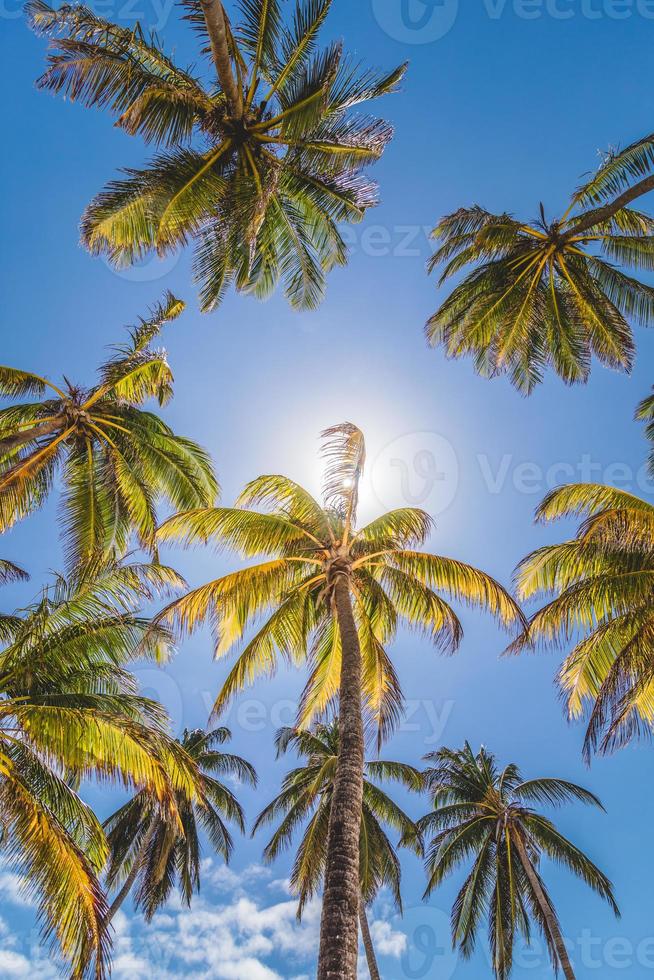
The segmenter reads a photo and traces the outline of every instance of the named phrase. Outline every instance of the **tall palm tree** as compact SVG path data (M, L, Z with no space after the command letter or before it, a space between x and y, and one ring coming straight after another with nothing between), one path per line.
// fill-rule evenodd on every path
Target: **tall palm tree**
M64 380L60 386L31 372L0 366L0 396L12 399L31 398L0 410L0 532L39 506L50 493L57 473L63 477L62 526L70 566L108 554L124 554L134 531L141 546L153 551L157 502L164 501L177 510L214 503L218 488L209 457L198 445L176 434L156 414L141 407L151 398L164 406L172 396L173 375L164 352L151 345L163 326L181 313L184 305L169 292L130 333L129 343L114 349L114 356L99 368L99 382L88 389Z
M643 730L651 731L654 724L654 670L651 663L654 644L654 599L651 585L654 572L654 508L649 502L609 486L582 484L562 487L547 495L537 510L537 519L544 522L577 516L583 519L576 538L535 550L519 564L516 575L520 595L526 599L541 597L549 601L531 618L527 628L510 649L514 653L540 645L572 647L559 672L559 682L570 718L590 712L584 747L588 759L594 750L609 751L622 746Z
M166 734L164 709L138 694L133 677L124 666L133 658L159 656L170 644L168 633L137 614L133 605L179 583L173 572L158 566L113 566L67 580L59 578L30 606L3 620L0 660L0 841L3 857L20 872L26 892L35 897L45 936L54 938L63 956L71 963L71 977L107 976L111 944L106 925L107 905L98 877L108 854L103 828L76 790L81 779L119 780L124 786L147 787L164 801L174 791L194 794L193 765Z
M326 271L347 261L347 250L337 223L358 221L376 201L376 187L363 174L363 169L380 157L393 132L385 121L354 113L352 108L394 90L405 71L404 65L387 74L363 70L343 54L339 43L318 51L318 35L332 0L298 0L292 20L285 22L280 0L241 0L239 25L233 29L219 0L181 0L186 18L199 36L200 51L211 54L212 68L208 78L177 67L154 36L147 36L138 24L131 29L103 20L86 7L65 4L56 11L40 0L31 0L27 7L34 30L53 38L48 68L37 84L89 106L105 107L118 116L117 125L161 148L145 168L127 170L125 179L111 181L88 207L82 221L82 240L93 253L106 253L114 264L131 263L153 249L161 255L195 240L195 278L200 284L202 309L217 307L230 283L260 297L268 295L281 278L289 302L297 308L314 308L323 296Z
M322 886L326 866L327 838L339 747L338 723L335 719L326 724L318 724L313 729L283 728L276 734L277 757L292 749L305 760L304 764L288 773L284 779L281 792L260 814L254 824L253 833L263 826L279 820L279 825L264 851L265 860L272 861L291 844L294 833L303 822L307 821L294 863L290 883L299 900L298 919L302 916L304 906ZM369 759L365 764L360 836L360 890L359 919L371 980L379 980L380 976L366 914L366 906L371 904L383 886L390 888L396 907L401 910L401 866L393 845L384 829L384 824L401 835L400 843L422 853L420 839L414 821L375 783L392 778L410 791L419 792L424 788L421 773L405 763Z
M190 906L193 893L200 891L200 827L206 832L214 849L228 862L234 843L224 819L234 822L242 833L245 828L243 811L232 791L215 776L234 776L251 785L256 785L256 773L250 764L238 756L221 751L219 747L231 738L231 732L225 727L209 731L185 729L179 744L195 765L197 782L195 800L190 800L181 790L176 794L174 807L147 788L140 790L131 800L112 815L104 824L110 852L106 881L109 890L122 880L122 884L109 909L107 922L111 921L133 887L138 882L135 906L143 910L147 922L165 904L173 887L178 884L184 902Z
M392 728L402 708L401 687L387 650L400 621L425 633L440 649L454 651L461 638L461 623L440 592L491 611L505 626L521 621L521 613L510 595L492 578L463 562L414 550L427 539L433 525L426 512L409 508L392 511L357 530L356 517L359 483L366 459L363 433L349 422L325 431L326 471L322 506L303 488L285 476L262 476L248 484L233 508L205 508L174 516L159 529L160 541L180 540L187 545L213 541L217 547L231 547L245 556L270 555L268 560L209 582L168 607L161 616L188 631L207 619L216 627L216 655L221 658L257 623L256 630L230 671L213 709L217 714L233 695L260 676L274 672L280 659L289 664L310 664L310 673L300 706L298 727L306 727L338 697L340 742L329 828L322 915L319 980L352 979L356 975L359 892L359 845L364 769L364 715L382 739Z
M473 954L482 918L487 914L494 975L501 980L510 977L514 944L519 933L529 942L532 921L544 936L554 971L562 970L567 980L574 980L574 974L561 933L559 921L539 868L543 855L573 872L609 903L617 917L619 913L608 878L577 847L564 837L551 821L532 807L542 804L558 807L571 800L603 808L596 796L575 784L551 777L524 781L518 767L511 763L500 772L494 756L483 747L476 755L467 742L461 751L444 748L426 757L432 764L424 775L433 799L433 810L418 823L423 833L433 835L427 854L426 866L429 878L427 896L461 865L474 858L471 869L455 901L452 912L452 938L466 959Z
M525 223L506 213L495 215L478 206L463 208L443 218L432 232L438 246L429 263L430 271L444 264L439 286L468 266L473 266L426 324L429 343L442 346L449 357L473 356L477 371L488 376L504 374L524 393L530 392L550 367L568 384L587 381L593 355L610 367L629 371L633 362L634 344L629 319L647 326L654 322L654 288L625 273L613 264L647 270L654 268L654 218L629 206L634 200L654 189L654 136L648 136L618 154L609 154L596 174L573 195L569 208L561 218L549 219L541 203L539 218Z

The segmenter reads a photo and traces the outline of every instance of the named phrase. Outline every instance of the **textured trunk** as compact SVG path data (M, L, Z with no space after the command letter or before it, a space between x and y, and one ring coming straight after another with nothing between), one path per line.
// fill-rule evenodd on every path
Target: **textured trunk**
M566 241L608 219L618 211L629 204L634 200L654 189L654 175L641 181L621 194L612 202L596 210L595 213L582 218L568 231L561 237Z
M53 434L62 428L62 423L59 419L35 425L27 430L0 439L0 453L6 453L18 448L23 445L41 437Z
M556 950L566 980L576 980L556 917L542 887L538 876L530 860L523 842L519 834L512 835L521 861L543 914L549 935Z
M231 114L239 119L243 112L242 95L235 81L229 49L226 17L222 3L218 0L201 0L202 9L209 36L212 55L219 81L228 103Z
M365 904L362 897L360 901L359 914L362 940L364 946L369 973L371 980L381 980L367 918Z
M114 899L108 911L104 925L108 926L124 902L132 888L135 882L143 863L144 858L155 830L155 821L153 820L148 829L142 843L139 853L134 861L131 869L120 890Z
M359 849L363 786L364 745L361 700L361 652L352 607L347 576L343 572L335 578L334 598L342 648L339 715L339 750L329 824L327 857L321 923L318 980L356 980L357 969L359 898L360 889L359 870Z

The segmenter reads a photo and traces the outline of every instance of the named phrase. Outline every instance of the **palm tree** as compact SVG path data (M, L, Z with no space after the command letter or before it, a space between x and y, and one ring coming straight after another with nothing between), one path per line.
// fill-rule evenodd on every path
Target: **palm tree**
M466 959L473 954L482 917L487 913L494 974L500 980L510 977L515 939L519 933L529 942L532 921L544 936L554 971L562 970L567 980L575 980L555 909L538 869L543 855L573 872L609 903L617 917L619 913L608 878L573 844L562 835L550 820L532 808L535 803L558 807L573 800L604 809L595 795L573 783L551 777L525 781L516 765L510 764L500 772L494 756L482 747L476 756L467 742L461 751L444 748L426 757L432 764L425 773L426 784L433 797L433 810L418 823L423 833L433 835L427 854L426 866L429 878L426 896L461 865L474 858L473 865L455 901L452 912L452 938Z
M283 728L277 734L276 743L278 757L291 749L306 760L304 764L288 773L283 782L281 793L260 813L253 827L253 834L262 826L280 820L279 825L264 851L265 860L272 861L291 844L293 836L299 825L309 818L299 845L290 880L292 888L299 898L298 915L300 919L306 904L322 886L326 865L327 839L339 746L338 724L335 718L327 724L318 724L313 729ZM411 791L420 792L423 788L422 776L416 769L404 763L376 760L365 762L360 838L360 890L359 919L371 980L379 980L379 973L367 919L366 906L371 904L385 885L390 889L398 911L402 906L400 890L401 868L395 850L384 829L384 824L401 834L400 844L411 846L419 854L423 853L416 825L390 797L377 786L375 781L392 779Z
M588 708L590 716L583 749L588 759L596 748L606 752L622 746L644 729L649 732L654 724L654 673L651 654L654 637L654 606L651 584L654 567L654 506L636 496L606 485L581 484L562 487L547 495L537 510L537 519L545 522L577 516L583 520L576 538L535 550L519 564L516 575L520 595L526 599L541 596L549 601L531 618L527 628L510 649L513 653L539 645L572 646L557 677L571 718L581 717Z
M225 727L208 731L184 729L179 745L196 766L197 783L195 800L190 800L181 791L176 794L174 808L146 787L110 817L104 824L110 852L106 881L109 890L122 879L122 884L109 909L107 923L112 919L135 884L139 882L135 905L143 910L147 922L165 903L177 882L185 904L190 905L193 893L200 891L200 827L205 830L214 849L228 862L233 848L232 838L223 818L233 821L243 833L245 828L242 808L232 791L215 776L232 776L256 786L256 773L250 764L238 756L220 751L219 747L231 738L231 732Z
M505 626L521 621L520 609L506 591L488 575L459 561L414 550L427 539L433 525L426 512L409 508L393 511L356 530L356 516L359 484L366 456L363 434L347 422L324 432L326 464L323 506L303 488L283 475L262 476L248 484L233 508L205 508L172 517L158 531L161 541L180 539L187 545L212 541L219 547L232 547L245 556L271 555L266 561L219 578L195 590L163 611L161 618L189 631L208 619L216 627L216 655L221 658L257 623L256 630L230 671L215 704L213 713L218 714L233 695L260 676L273 673L281 659L289 664L310 664L310 674L300 705L298 727L305 728L338 698L340 743L330 819L323 902L319 980L352 979L356 975L359 892L359 848L364 766L364 718L377 729L379 740L390 732L402 709L402 689L387 651L400 621L425 633L440 649L454 651L461 638L461 623L440 592L491 611Z
M104 253L117 265L133 262L153 249L161 255L195 240L195 278L200 284L202 309L216 308L230 284L263 298L282 280L289 303L298 308L314 308L323 296L326 271L347 261L347 250L337 223L358 221L376 201L376 187L361 171L380 157L393 132L386 122L351 112L354 107L394 90L405 71L404 65L385 75L359 68L336 43L321 51L316 49L319 31L329 12L332 0L298 0L292 21L285 24L280 0L244 0L240 5L241 22L233 31L220 0L182 0L185 16L199 36L200 51L210 53L213 67L206 81L193 71L178 69L154 35L147 37L138 24L128 29L102 19L86 7L66 4L55 11L40 0L27 4L33 29L54 39L48 69L36 84L89 106L105 107L117 115L118 126L161 148L145 168L127 170L125 179L111 181L88 207L82 221L82 240L94 254Z
M176 509L208 505L215 501L218 488L209 457L198 445L174 433L157 415L141 407L151 397L163 405L172 397L173 376L164 352L150 346L162 327L180 314L184 305L168 292L163 303L153 308L131 331L129 343L114 349L114 356L100 367L98 383L90 388L79 387L64 379L60 386L31 372L0 366L0 397L32 399L0 410L0 532L39 506L51 491L57 472L63 478L63 529L70 566L108 554L124 554L134 530L141 546L153 552L157 502L164 501Z
M3 858L20 871L27 893L35 897L46 937L54 937L75 978L91 973L98 978L107 976L111 942L106 927L107 904L97 876L107 859L106 837L95 815L76 792L81 779L119 780L124 786L147 787L165 801L173 790L194 794L193 765L166 735L164 709L138 695L133 677L124 665L136 657L159 657L172 642L168 634L134 612L134 601L147 600L180 582L172 571L161 566L112 566L66 580L59 578L31 605L2 621L4 648L0 653L0 836Z
M539 219L527 224L506 213L495 215L478 206L463 208L441 220L432 233L438 246L429 263L430 271L444 263L439 286L469 265L474 265L426 324L429 344L442 346L450 358L473 355L477 371L488 376L507 374L514 385L527 394L541 381L547 368L553 369L567 384L587 381L593 355L607 366L629 371L633 362L634 344L628 318L647 326L654 322L654 288L624 273L612 263L648 270L654 268L654 218L629 206L634 200L654 189L654 136L649 136L618 154L609 154L596 174L573 195L569 208L561 218L549 220L541 203Z

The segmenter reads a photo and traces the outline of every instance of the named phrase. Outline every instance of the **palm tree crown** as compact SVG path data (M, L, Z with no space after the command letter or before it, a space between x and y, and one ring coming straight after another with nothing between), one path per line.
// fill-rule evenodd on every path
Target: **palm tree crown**
M304 821L308 821L298 848L290 880L292 888L299 898L298 913L299 919L306 904L322 886L326 861L327 835L339 744L338 723L335 719L327 724L318 724L313 729L285 728L277 732L276 744L279 756L292 749L307 761L284 777L281 793L260 813L253 827L253 833L263 826L279 820L279 825L264 851L265 860L272 861L291 844L294 833ZM421 853L419 834L412 819L376 784L380 781L393 780L414 793L423 790L422 776L414 767L403 763L381 760L367 760L365 766L361 831L360 864L361 893L364 904L372 902L382 887L388 887L398 908L402 907L400 888L401 869L395 848L384 830L384 824L401 835L400 843Z
M654 571L654 506L636 496L608 486L581 484L562 487L547 495L536 512L541 522L577 516L584 518L576 538L536 550L522 561L517 570L518 591L524 598L543 597L549 600L531 619L527 629L509 649L519 651L540 644L572 647L559 672L559 682L570 717L580 717L588 709L590 714L584 749L587 757L597 748L606 752L621 746L643 730L649 733L654 725L654 673L651 654L654 641L654 604L651 584Z
M205 311L217 306L230 283L261 297L268 295L281 278L288 299L295 307L314 308L322 298L326 271L346 261L346 247L336 223L359 220L375 200L375 186L361 174L364 167L379 158L393 131L384 121L353 113L352 108L395 89L405 65L385 75L359 69L335 43L322 52L315 47L332 0L298 0L292 21L285 23L280 0L241 0L239 26L232 31L220 0L182 0L186 18L197 32L203 49L212 56L214 71L205 83L194 71L180 69L163 53L158 38L105 21L83 6L64 5L55 11L40 0L32 0L27 9L35 30L55 38L48 68L38 85L118 114L118 126L162 148L144 169L129 170L125 179L111 182L89 206L82 221L83 241L95 253L106 253L115 264L130 263L154 248L160 255L195 239L195 276L201 287L201 305Z
M341 671L341 640L331 597L335 581L343 576L350 585L363 664L363 687L366 713L382 740L392 729L402 708L400 684L387 650L401 622L426 634L441 651L454 652L461 641L462 627L455 612L440 593L490 610L507 627L521 620L521 613L511 596L490 576L457 560L414 550L425 542L434 527L428 514L412 507L392 511L356 530L356 513L359 481L366 456L362 433L349 423L324 432L327 461L323 507L304 488L285 476L263 475L247 485L233 508L204 508L173 516L158 529L159 541L181 540L186 546L212 542L219 548L230 547L247 557L269 553L269 560L219 578L174 601L162 614L163 620L175 620L182 629L192 630L208 619L216 629L216 657L224 657L254 625L255 635L245 644L216 701L213 711L218 715L231 697L259 676L275 672L279 659L295 666L309 661L310 675L301 703L297 726L304 728L323 714L338 695Z
M174 808L147 788L142 789L136 796L112 815L104 824L110 852L106 879L109 889L123 879L123 885L110 910L112 918L134 884L138 882L135 905L143 911L147 921L164 905L177 881L184 902L190 906L193 893L200 890L200 827L206 832L213 847L228 862L234 843L224 819L234 822L243 833L245 828L242 808L231 790L216 776L233 776L251 785L256 785L256 775L252 766L240 757L219 750L232 735L226 727L207 732L200 730L184 730L179 745L194 764L196 775L196 797L191 799L181 791L176 792Z
M51 490L57 472L62 474L64 491L62 533L66 541L70 564L97 559L98 555L124 554L134 530L142 547L153 550L157 502L164 501L178 510L213 503L219 490L208 455L192 441L177 435L155 414L141 407L152 397L162 406L172 397L173 376L164 352L151 346L163 325L180 314L184 305L170 293L130 332L130 342L115 349L114 357L101 366L99 382L90 388L77 387L64 379L61 387L31 372L0 366L0 397L33 399L0 410L0 532L40 505Z
M428 894L467 860L474 857L473 865L455 901L452 912L452 938L466 958L472 955L483 916L487 914L489 939L495 976L503 980L511 974L514 942L519 933L529 942L532 920L545 937L554 969L562 967L568 980L574 977L561 935L557 916L538 869L543 855L571 870L611 905L615 915L619 914L610 882L579 849L559 833L553 823L533 808L534 803L558 806L573 800L602 808L599 800L590 792L565 780L546 778L524 781L518 768L513 763L500 771L493 755L482 747L476 755L467 742L463 750L442 749L425 757L432 764L425 773L426 785L433 797L433 810L418 823L423 834L433 836L427 852Z
M639 269L654 269L654 218L629 206L632 200L654 189L654 137L647 137L617 155L609 155L597 173L575 193L563 218L549 221L541 204L539 219L530 224L517 220L509 214L493 214L480 207L463 208L441 220L432 233L438 246L430 261L431 270L444 263L440 285L470 264L474 265L427 323L429 343L442 346L449 357L473 356L477 371L489 376L507 374L514 385L528 394L550 367L568 384L587 381L593 355L607 366L629 371L635 350L629 319L647 326L654 322L654 288L622 272L613 262Z
M174 572L159 566L125 565L92 570L68 579L58 578L32 605L0 620L4 648L0 653L0 832L3 855L22 874L27 892L35 897L46 936L53 936L65 958L72 963L72 977L106 976L110 953L106 901L98 879L108 853L104 832L92 811L80 798L75 788L83 778L118 780L126 786L147 788L163 802L175 792L194 794L193 766L166 734L167 719L161 706L140 696L126 664L136 658L161 656L171 643L167 632L139 616L134 603L148 600L180 583Z

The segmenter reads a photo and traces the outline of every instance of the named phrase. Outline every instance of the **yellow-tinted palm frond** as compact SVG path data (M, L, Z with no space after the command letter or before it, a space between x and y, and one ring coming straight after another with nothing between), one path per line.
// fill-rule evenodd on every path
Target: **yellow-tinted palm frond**
M192 591L182 598L172 603L157 617L159 621L173 621L181 630L191 632L201 624L208 621L214 628L217 642L217 655L222 656L237 642L255 617L259 616L277 600L306 576L307 564L282 558L237 571Z
M405 550L396 550L388 556L389 562L400 570L412 576L430 589L442 591L456 599L470 605L486 608L504 624L510 626L524 621L520 608L506 590L494 578L479 570L455 559Z
M362 554L366 554L371 544L377 551L380 547L395 548L404 548L424 544L434 528L434 523L431 517L424 511L414 508L401 508L387 513L374 520L369 524L358 530L354 536L354 541L361 542L362 548Z
M281 516L236 508L210 508L174 515L159 528L158 537L161 541L176 540L186 547L196 544L212 543L218 548L229 547L241 554L250 557L266 553L291 554L317 542L314 536L298 524Z
M532 616L526 629L509 649L513 653L541 644L573 647L560 668L559 684L571 718L589 714L585 745L586 755L598 748L604 752L621 746L651 725L650 697L654 675L651 665L651 651L654 640L654 509L649 503L623 491L598 485L574 485L551 492L537 509L541 521L576 516L583 518L576 539L536 550L519 564L516 574L519 593L524 597L549 596L549 602Z
M595 484L570 484L551 491L543 500L536 511L536 519L543 521L547 521L576 516L593 516L602 511L611 510L632 510L646 514L654 511L652 505L632 494L610 486Z
M315 615L313 611L313 599L308 590L295 587L289 596L281 601L275 610L242 651L224 683L213 709L213 715L217 716L230 699L238 692L252 683L261 675L271 676L275 673L280 655L286 662L298 665L306 656L307 643L312 629L315 625Z
M97 710L92 696L74 695L41 697L33 703L23 700L5 701L0 706L0 719L14 718L28 736L33 745L57 763L81 775L122 781L125 785L150 786L154 792L164 795L168 790L170 779L164 768L162 757L172 763L174 759L167 738L119 714L120 698L116 698L116 714ZM177 760L178 764L174 767L175 777L192 796L192 785L184 770L183 760Z
M263 475L248 483L236 501L236 507L251 508L262 505L286 516L294 523L303 527L316 536L322 538L329 534L329 526L322 508L312 495L297 483L284 476L276 475Z
M80 979L88 974L89 965L96 980L107 976L110 950L110 938L104 924L107 908L105 898L93 867L73 838L48 807L42 804L23 782L19 773L14 770L0 784L0 798L7 839L3 848L6 858L22 872L25 893L35 898L44 926L45 938L53 937L64 956L71 963L71 977Z
M330 706L336 703L339 691L342 653L340 633L334 618L330 617L323 620L316 629L309 657L310 674L302 695L298 712L298 728L307 728L317 720L324 717Z

